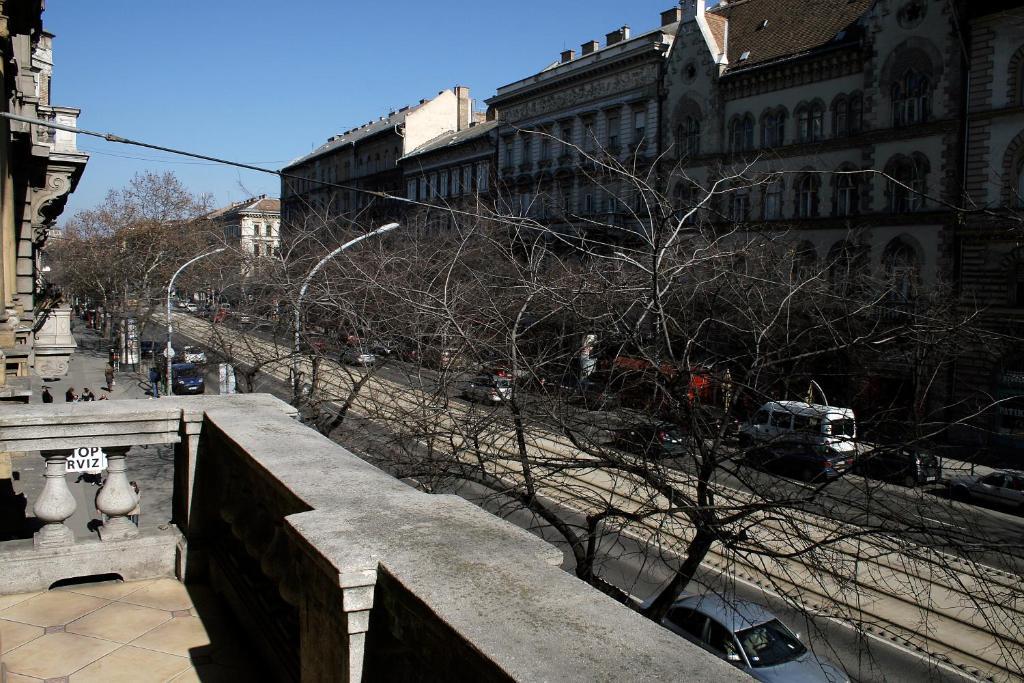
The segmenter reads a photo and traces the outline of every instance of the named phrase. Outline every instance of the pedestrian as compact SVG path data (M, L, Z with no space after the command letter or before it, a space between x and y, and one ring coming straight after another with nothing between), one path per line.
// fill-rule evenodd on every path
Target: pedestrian
M136 502L134 508L129 513L130 520L138 527L139 525L141 498L140 490L136 481L131 481L130 483L135 493Z
M43 403L53 403L54 399L48 388L49 387L43 387L41 397Z
M104 375L107 385L107 391L111 393L114 385L114 368L112 364L108 362L106 366L104 371Z
M79 400L79 396L74 392L74 387L69 387L65 394L65 402L75 402Z
M83 391L81 398L82 401L94 401L97 399L92 391L87 386Z
M149 371L149 379L153 398L159 398L159 384L160 374L155 367L151 367Z

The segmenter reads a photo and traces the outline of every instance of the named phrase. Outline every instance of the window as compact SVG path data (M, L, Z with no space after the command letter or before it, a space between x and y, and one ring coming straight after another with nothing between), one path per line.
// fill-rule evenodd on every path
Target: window
M525 135L521 140L522 162L523 165L532 164L532 158L531 139Z
M513 144L511 140L505 140L503 147L503 162L505 166L511 166L513 163Z
M709 619L706 642L709 648L729 661L740 661L739 651L732 633L727 629L713 619Z
M567 155L570 153L570 148L572 144L572 129L570 124L563 124L560 131L559 136L562 142L561 145L561 155Z
M841 97L834 103L833 116L833 129L835 137L842 137L848 135L849 131L849 103L845 97Z
M486 162L481 162L477 165L476 188L478 192L486 192L488 189L489 178L488 169Z
M438 195L441 197L447 197L449 193L449 172L446 170L440 172L439 177Z
M564 214L569 214L571 211L572 191L571 184L565 183L560 186L561 207Z
M606 196L606 206L608 214L614 214L618 212L619 208L619 203L618 198L613 192L609 190Z
M703 615L691 609L676 607L670 610L667 615L667 620L679 630L685 632L698 639L702 638L705 624L708 618Z
M473 173L472 166L466 166L462 168L462 180L461 184L463 193L468 194L472 193L473 189L472 177Z
M899 81L892 85L892 109L893 125L897 127L927 122L930 116L931 83L928 77L913 69L908 69Z
M749 192L746 187L736 189L729 194L729 216L730 220L740 222L747 220L749 209Z
M583 128L584 135L583 144L583 148L584 152L593 153L596 141L593 122L592 120L584 121Z
M422 176L419 180L419 192L418 197L420 200L424 200L429 199L429 195L428 182L426 177Z
M678 156L695 156L699 154L700 132L700 123L698 119L692 116L686 116L682 123L677 126L675 142Z
M781 110L767 113L762 120L762 146L768 148L784 145L785 133L785 122L786 116L785 112Z
M461 195L460 181L461 179L460 170L456 168L451 170L450 187L450 193L453 197Z
M594 207L593 190L589 187L584 190L581 200L582 200L581 212L586 215L593 213Z
M635 111L633 115L634 123L634 130L633 145L639 145L644 141L646 129L646 111Z
M797 216L800 218L806 218L818 216L818 181L816 177L811 175L806 175L797 183L796 200Z
M432 198L436 197L438 192L438 180L436 174L431 174L429 178L429 196Z
M890 177L887 188L889 203L889 210L895 214L907 213L919 210L924 206L925 178L926 170L921 160L909 159L902 159L890 164L887 168L887 172Z
M790 429L792 425L792 414L784 411L771 412L770 425L773 427L784 429Z
M734 117L730 124L729 133L729 148L732 153L737 153L753 149L754 127L753 115L748 114L743 117Z
M550 140L546 135L540 139L540 160L546 161L550 159Z
M823 130L824 107L819 103L814 103L802 107L798 110L797 117L797 136L800 143L820 141L823 137L824 128Z
M890 243L886 249L883 257L885 273L891 289L891 299L898 303L905 303L911 301L916 295L919 276L918 257L912 246L903 240L897 239Z
M620 118L618 114L609 114L607 118L607 139L609 149L618 149L620 140L619 139L621 124Z
M858 185L856 176L850 173L842 173L835 178L835 205L834 214L837 216L852 216L859 213L859 198Z
M764 219L770 220L782 218L783 187L780 181L776 180L770 182L766 185L764 190L763 213Z

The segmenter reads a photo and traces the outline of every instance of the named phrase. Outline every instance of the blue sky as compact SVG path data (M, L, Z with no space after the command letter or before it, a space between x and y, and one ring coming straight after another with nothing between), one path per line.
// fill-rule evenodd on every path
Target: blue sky
M674 6L674 0L527 0L506 4L448 0L370 2L343 0L48 0L43 25L56 35L52 100L55 105L81 107L80 127L277 169L339 132L457 84L470 86L473 98L482 101L502 85L534 73L558 58L559 51L598 38L626 23L635 34L658 26L660 11ZM81 183L69 201L63 218L101 202L108 189L123 186L138 170L174 171L193 193L210 192L218 206L261 192L277 196L280 187L273 176L196 162L79 135L79 146L93 154Z

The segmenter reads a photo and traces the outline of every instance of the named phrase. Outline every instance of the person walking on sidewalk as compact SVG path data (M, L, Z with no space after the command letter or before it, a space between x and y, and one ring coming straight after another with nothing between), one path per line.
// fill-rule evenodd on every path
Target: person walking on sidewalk
M53 403L54 399L52 395L49 390L49 388L44 386L42 390L41 398L43 403Z
M155 367L151 367L148 374L151 387L152 397L155 398L159 398L159 386L160 374Z
M107 391L111 393L114 385L114 369L112 364L108 363L105 368L104 372L104 376L107 384Z

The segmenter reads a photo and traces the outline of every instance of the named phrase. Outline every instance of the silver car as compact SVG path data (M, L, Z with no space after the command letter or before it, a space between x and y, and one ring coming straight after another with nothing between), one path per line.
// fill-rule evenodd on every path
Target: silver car
M204 364L208 361L205 352L202 348L195 346L185 346L182 354L182 358L185 363Z
M740 600L729 600L713 594L685 596L675 602L661 623L669 629L740 668L757 680L774 683L845 683L850 679L838 667L812 653L794 633L765 608L752 602Z
M1024 472L1015 470L1000 470L984 475L978 475L958 478L951 483L951 494L953 498L963 501L976 501L1012 507L1024 512Z
M342 360L345 364L366 367L374 366L377 362L377 356L373 353L357 348L350 348L342 353Z

